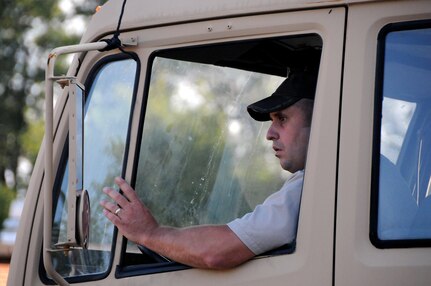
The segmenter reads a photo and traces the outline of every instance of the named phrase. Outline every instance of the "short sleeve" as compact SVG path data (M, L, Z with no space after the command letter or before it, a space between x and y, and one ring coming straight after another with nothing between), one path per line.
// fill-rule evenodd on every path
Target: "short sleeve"
M291 242L296 238L299 209L302 189L303 177L303 171L298 171L292 175L290 179L286 181L282 188L277 192L268 197L263 203L259 205L251 212L245 215L241 218L236 219L227 224L228 226L251 251L257 255Z

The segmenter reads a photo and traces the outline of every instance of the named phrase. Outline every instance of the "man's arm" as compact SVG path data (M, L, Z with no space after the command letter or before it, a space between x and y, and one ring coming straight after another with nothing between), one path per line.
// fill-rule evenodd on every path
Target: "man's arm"
M120 232L130 240L143 245L152 250L177 262L199 268L218 269L230 268L238 265L254 257L254 253L243 243L227 225L206 225L183 228L176 228L160 226L149 210L140 200L136 193L125 180L116 177L115 181L122 191L124 195L120 194L111 188L105 188L102 190L116 202L114 203L102 201L101 204L104 208L104 215L117 226ZM122 211L115 213L119 206Z

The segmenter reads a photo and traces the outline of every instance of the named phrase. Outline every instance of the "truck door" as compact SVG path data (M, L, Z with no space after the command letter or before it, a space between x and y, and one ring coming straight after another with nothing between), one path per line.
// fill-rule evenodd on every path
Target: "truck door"
M265 137L268 126L251 120L246 112L247 105L272 93L286 75L286 68L318 67L319 75L310 142L296 244L262 255L235 269L228 271L214 271L191 269L182 265L141 253L137 246L118 235L111 277L115 277L112 285L122 284L195 285L209 284L214 285L260 285L268 283L274 285L332 285L332 275L337 141L340 80L342 62L345 9L341 8L323 9L214 20L133 31L123 35L138 38L138 47L130 50L138 55L147 74L142 80L131 128L131 137L125 176L162 224L180 227L211 223L225 223L251 210L269 194L277 190L287 174L281 170Z
M137 45L123 49L126 53L115 50L106 53L92 52L85 54L76 66L78 80L85 83L87 92L84 127L84 187L89 193L91 205L91 219L88 249L74 249L67 252L54 252L51 256L56 271L70 283L92 285L221 285L332 285L338 133L345 16L345 6L264 14L260 12L234 17L220 17L207 20L187 21L166 25L146 25L138 23L120 36L134 41ZM265 136L269 124L256 123L246 113L246 105L271 94L292 69L318 68L318 79L296 239L295 243L261 255L239 267L228 271L214 271L193 269L151 254L145 254L120 234L103 215L99 202L106 197L102 191L103 186L112 186L114 177L120 175L130 182L161 223L180 227L210 223L224 223L251 210L269 194L278 190L289 175L281 169ZM67 126L65 117L67 100L62 97L57 104L57 123L54 146L54 163L58 168L54 188L55 200L52 242L61 241L64 236L67 217L65 200L67 191ZM19 284L40 285L52 282L43 269L40 256L42 245L41 231L42 201L34 197L35 220L28 235L36 238L23 251L26 265L25 278ZM37 189L42 185L42 171L38 171L37 182Z
M430 18L431 6L429 1L384 2L367 5L352 5L349 10L346 41L346 49L341 126L335 261L335 285L430 285L431 277L431 226L430 171L431 97L430 91L431 65L431 25Z

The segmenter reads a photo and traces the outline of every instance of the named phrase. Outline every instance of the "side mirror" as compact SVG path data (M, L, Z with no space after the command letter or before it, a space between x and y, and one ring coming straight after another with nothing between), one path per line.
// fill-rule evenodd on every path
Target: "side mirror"
M58 77L54 75L54 69L56 60L60 55L67 54L104 49L108 45L107 42L101 42L59 47L52 50L49 54L45 74L45 93L46 97L45 104L45 135L44 144L45 160L44 187L43 201L44 205L43 224L43 261L46 272L60 285L68 285L67 281L57 272L52 262L51 252L61 249L66 250L72 247L87 247L89 234L90 210L89 197L87 192L82 189L77 191L76 170L76 160L74 165L69 165L69 170L75 169L75 175L69 174L68 211L68 218L67 241L63 243L61 242L56 245L56 249L52 249L52 205L53 207L52 195L54 178L53 159L54 126L53 109L53 86L55 81L59 82L62 86L68 85L70 89L69 96L70 99L74 98L76 103L76 95L82 99L77 102L82 102L80 120L76 115L76 110L74 120L69 120L69 125L72 122L81 126L82 142L84 141L83 119L84 95L84 89L81 88L82 92L77 91L76 78L72 77L62 76ZM80 170L78 162L78 173L81 174L81 183L83 176L83 156L80 156ZM69 136L75 134L76 139L76 132L69 127ZM83 154L83 146L75 141L76 144L81 146L81 154ZM68 104L69 111L73 108ZM76 153L70 155L76 157Z
M68 194L67 198L68 206L67 237L67 241L57 243L55 247L65 249L72 247L78 247L87 248L89 239L90 209L90 204L88 192L83 188L84 164L84 116L85 90L84 86L73 78L67 78L58 82L62 85L68 86L69 92L68 104L69 116L69 169Z
M70 236L71 239L75 239L76 245L85 248L88 246L90 217L90 204L88 192L83 188L84 168L84 117L85 95L85 87L78 82L72 80L69 90L70 105L69 114L69 193L69 200L76 200L76 210L75 233ZM69 209L69 211L73 211L73 209Z

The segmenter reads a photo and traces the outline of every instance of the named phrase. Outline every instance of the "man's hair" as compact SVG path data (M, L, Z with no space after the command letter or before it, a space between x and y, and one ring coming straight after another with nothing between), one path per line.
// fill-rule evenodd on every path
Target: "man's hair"
M311 126L313 110L314 102L314 100L304 98L295 103L295 107L296 106L303 112L305 119L307 123L307 126Z

